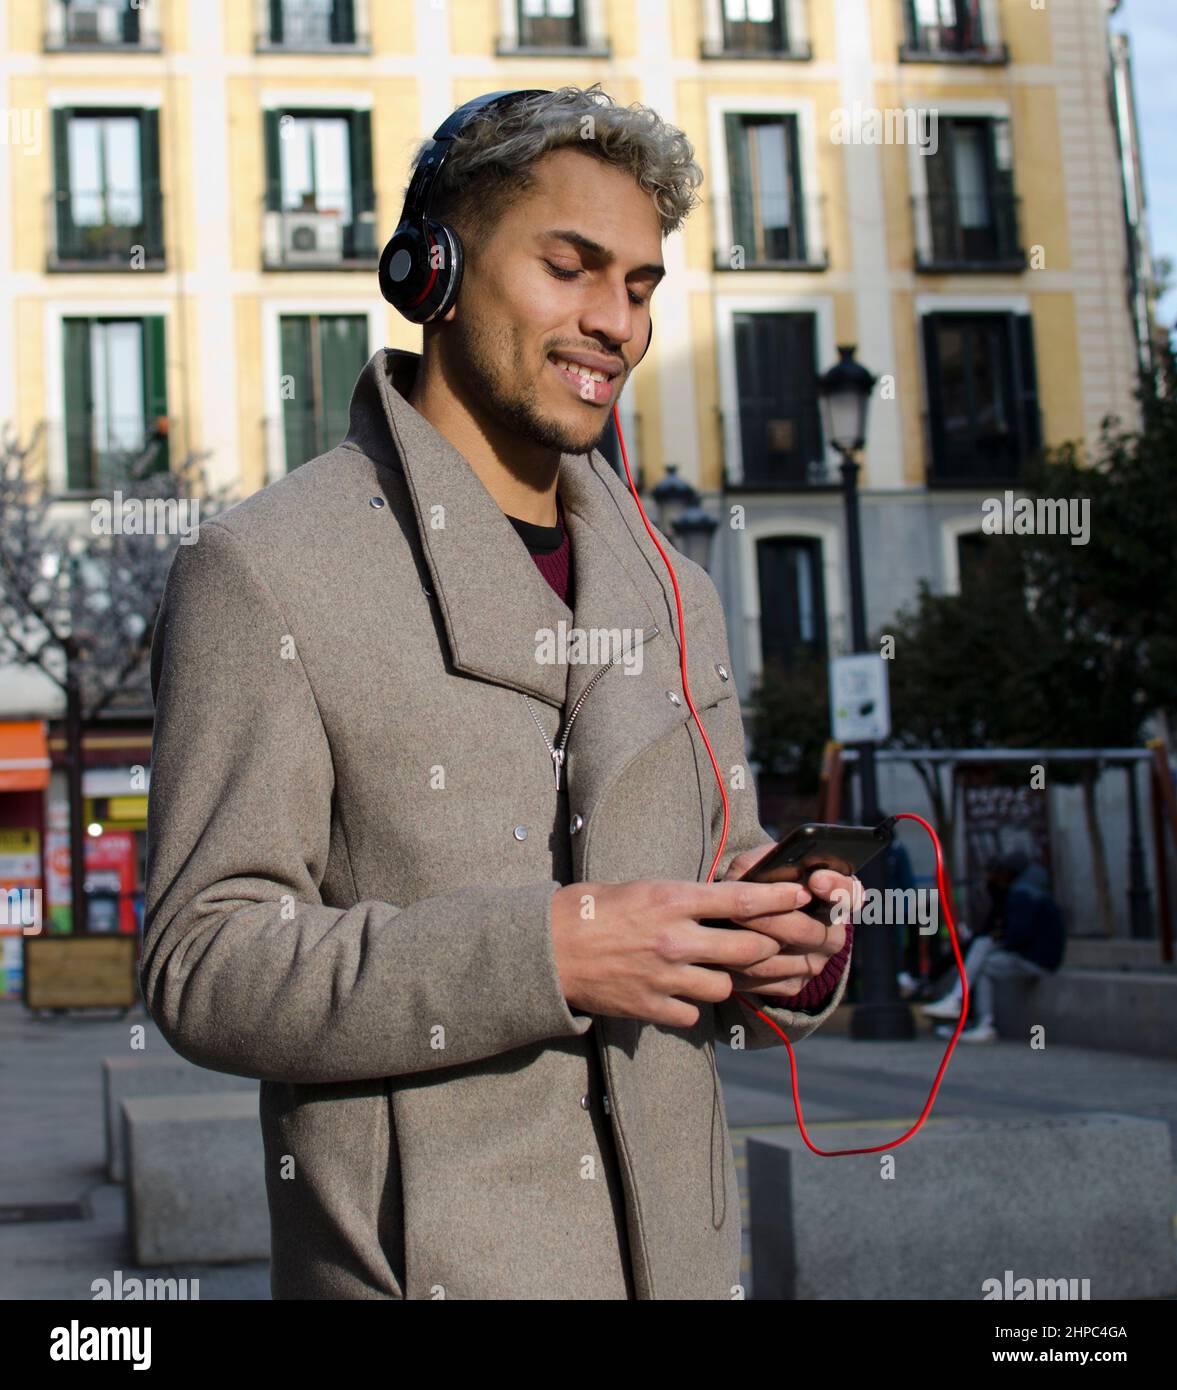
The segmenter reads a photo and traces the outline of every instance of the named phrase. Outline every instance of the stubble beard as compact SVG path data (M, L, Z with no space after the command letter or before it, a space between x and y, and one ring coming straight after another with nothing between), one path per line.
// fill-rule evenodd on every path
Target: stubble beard
M458 360L457 364L475 399L510 431L531 443L564 454L583 454L598 446L608 426L609 412L601 411L599 422L577 427L543 414L539 402L539 386L532 378L525 353L509 330L469 325L466 332L455 333L452 345Z

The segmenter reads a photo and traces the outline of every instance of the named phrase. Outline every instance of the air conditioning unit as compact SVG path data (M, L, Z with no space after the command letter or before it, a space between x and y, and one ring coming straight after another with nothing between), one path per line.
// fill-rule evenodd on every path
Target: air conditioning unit
M96 44L115 44L121 41L120 12L112 6L105 4L73 4L69 6L67 13L68 36L73 42Z
M342 258L342 221L337 214L312 212L294 212L285 214L283 232L283 259L288 264L327 264L337 262Z

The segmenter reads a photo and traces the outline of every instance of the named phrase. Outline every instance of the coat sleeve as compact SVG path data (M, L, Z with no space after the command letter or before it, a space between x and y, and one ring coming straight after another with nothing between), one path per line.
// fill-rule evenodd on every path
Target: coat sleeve
M148 1010L175 1051L198 1065L238 1075L295 1083L344 1082L457 1066L552 1037L578 1036L591 1027L591 1017L571 1014L560 987L549 926L556 880L508 888L477 886L399 906L376 900L329 906L320 894L330 853L347 856L335 806L333 756L313 692L278 602L243 545L222 522L205 522L197 543L178 547L151 646L151 674L156 713L149 795L146 911L140 982Z
M728 838L713 881L721 881L737 854L772 842L773 838L760 825L755 782L747 765L745 736L738 692L733 690L731 697L721 702L720 732L714 750L717 763L726 780L729 806ZM793 1044L812 1034L837 1009L848 984L852 953L851 948L834 990L815 1013L776 1005L766 996L750 994L746 996L779 1026ZM764 1021L734 998L714 1007L717 1039L730 1044L737 1038L742 1038L742 1046L749 1051L782 1044L781 1039ZM720 609L717 658L732 670L724 622ZM712 834L713 845L717 845L722 829L722 804L713 819ZM733 768L743 768L742 787L732 787Z

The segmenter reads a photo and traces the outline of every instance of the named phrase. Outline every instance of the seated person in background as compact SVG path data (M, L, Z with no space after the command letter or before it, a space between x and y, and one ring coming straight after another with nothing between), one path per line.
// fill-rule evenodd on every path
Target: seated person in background
M960 1041L993 1042L998 1036L994 1025L993 980L1000 978L1040 978L1060 968L1065 950L1065 926L1061 909L1050 894L1044 867L1017 849L992 862L987 873L987 885L995 907L992 931L971 941L964 963L974 1014L975 1024L961 1032ZM934 1019L959 1019L962 991L958 974L953 986L944 998L922 1008L923 1014ZM951 1037L955 1027L946 1025L935 1030L938 1037Z

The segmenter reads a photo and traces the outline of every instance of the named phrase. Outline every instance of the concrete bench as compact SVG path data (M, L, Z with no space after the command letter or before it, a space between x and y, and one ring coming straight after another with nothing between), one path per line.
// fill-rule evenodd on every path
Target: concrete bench
M259 1083L254 1079L233 1076L196 1066L173 1052L158 1056L107 1057L102 1060L107 1174L112 1182L123 1182L125 1175L121 1105L124 1099L141 1096L160 1096L241 1090L257 1096Z
M1164 1121L1101 1113L1023 1121L930 1120L909 1142L887 1153L824 1158L810 1153L797 1131L747 1137L753 1295L757 1300L864 1299L981 1300L998 1284L1004 1289L1018 1279L1032 1279L1035 1290L1064 1288L1063 1296L1081 1297L1087 1279L1090 1299L1168 1298L1177 1294L1177 1260L1172 1231L1173 1168L1168 1124ZM895 1129L863 1126L830 1130L813 1140L822 1148L855 1148L881 1144L898 1137ZM894 1158L894 1178L883 1178L880 1159Z
M1092 937L1076 937L1072 935L1066 941L1065 967L1080 967L1086 969L1125 970L1150 970L1158 969L1177 970L1175 964L1162 962L1159 940L1151 939Z
M264 1154L256 1096L238 1091L175 1096L130 1098L121 1103L125 1130L127 1226L136 1263L147 1266L195 1261L226 1262L270 1257L269 1220L264 1173Z
M1004 1038L1028 1038L1032 1027L1042 1025L1046 1041L1159 1057L1177 1057L1177 973L1161 970L1154 972L1079 969L1064 965L1058 972L1038 981L996 980L994 1002L997 1029Z

